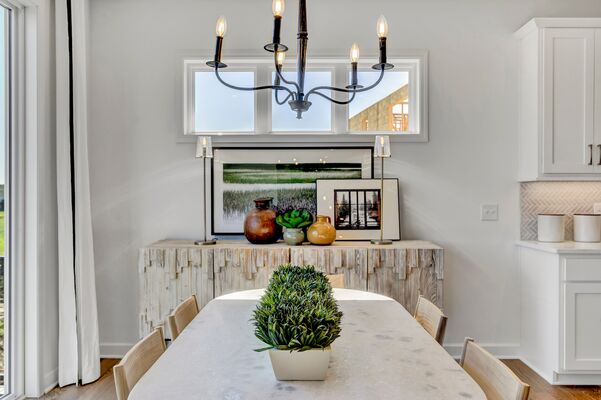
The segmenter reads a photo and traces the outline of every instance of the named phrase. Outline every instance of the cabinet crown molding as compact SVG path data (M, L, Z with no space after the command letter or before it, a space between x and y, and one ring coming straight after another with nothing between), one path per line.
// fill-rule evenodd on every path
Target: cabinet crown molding
M526 36L534 30L545 28L601 28L601 18L591 18L587 17L579 18L557 18L535 17L530 20L514 33L516 38L520 39Z

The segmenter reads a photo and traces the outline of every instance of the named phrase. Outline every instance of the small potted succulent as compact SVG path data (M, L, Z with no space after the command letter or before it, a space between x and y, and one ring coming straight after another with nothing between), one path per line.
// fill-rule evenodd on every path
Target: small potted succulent
M268 350L275 375L278 380L324 380L330 360L331 349L330 345L340 336L342 314L333 295L332 288L326 276L311 266L282 265L274 273L265 292L253 313L252 321L255 328L255 336L268 346L255 350L260 352Z
M312 224L313 220L311 213L304 209L291 209L277 216L276 221L277 224L283 227L283 237L285 242L289 245L301 245L305 239L305 235L303 228L307 227Z

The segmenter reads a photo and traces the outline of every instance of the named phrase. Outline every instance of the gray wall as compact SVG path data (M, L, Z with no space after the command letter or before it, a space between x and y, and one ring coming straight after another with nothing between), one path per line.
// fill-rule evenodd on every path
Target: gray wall
M404 239L429 239L445 247L445 310L450 318L446 342L455 353L466 335L473 336L499 354L515 354L519 341L519 286L514 241L519 239L519 186L516 181L517 161L517 48L512 33L533 16L601 16L599 0L394 0L363 1L333 0L325 2L309 1L310 51L333 49L337 55L345 55L354 40L364 52L376 52L375 20L384 13L390 23L389 49L422 48L430 50L430 142L426 144L395 144L388 171L401 180ZM181 124L179 73L178 55L213 48L215 19L222 14L228 17L227 49L259 49L271 37L271 1L163 0L93 0L91 7L91 96L90 139L91 183L102 352L106 355L121 353L137 340L138 293L137 248L161 238L194 238L202 235L202 204L199 163L194 159L193 145L175 143ZM282 41L294 44L296 1L287 2ZM480 222L480 203L499 203L499 222Z

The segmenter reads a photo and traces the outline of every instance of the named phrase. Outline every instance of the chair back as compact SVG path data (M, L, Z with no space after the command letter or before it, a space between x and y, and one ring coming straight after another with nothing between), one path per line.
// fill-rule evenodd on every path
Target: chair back
M344 282L344 274L334 274L332 275L327 275L327 277L333 289L334 288L343 288L345 287Z
M164 352L166 348L163 333L161 328L157 328L130 349L119 363L113 368L117 397L118 400L126 400L130 392L138 381Z
M446 329L447 318L441 310L433 303L420 295L418 300L414 317L422 326L438 343L442 345Z
M485 394L488 400L527 400L529 395L530 386L523 382L504 364L480 346L474 342L473 338L466 338L463 349L460 364L464 369L479 385Z
M179 304L168 318L168 322L171 333L171 339L174 340L178 337L183 330L195 317L199 313L199 309L196 297L197 296L193 295L180 304Z

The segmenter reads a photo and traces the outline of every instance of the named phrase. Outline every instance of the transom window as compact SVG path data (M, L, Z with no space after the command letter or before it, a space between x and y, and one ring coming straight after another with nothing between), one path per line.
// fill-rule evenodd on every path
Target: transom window
M390 58L396 69L386 72L381 83L373 89L356 94L355 100L348 105L337 105L317 96L311 96L312 107L299 119L286 103L281 104L286 97L284 92L280 92L277 98L274 90L240 91L227 88L218 81L213 70L205 65L203 60L184 60L184 135L246 135L261 134L284 135L307 134L330 135L334 134L371 135L382 133L410 141L427 141L427 117L426 52L409 57ZM271 59L247 59L228 59L228 68L219 72L224 81L239 86L248 87L273 84L276 76ZM308 66L305 86L307 91L316 86L330 86L343 87L350 84L350 64L348 60L314 59ZM364 60L359 66L358 80L361 85L368 86L378 79L379 72L371 69L372 60ZM283 78L294 80L296 65L284 63ZM335 92L327 94L338 100L347 100L349 94Z

